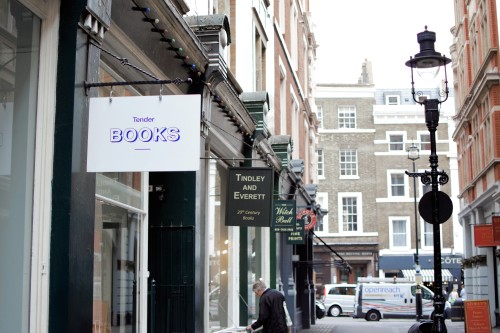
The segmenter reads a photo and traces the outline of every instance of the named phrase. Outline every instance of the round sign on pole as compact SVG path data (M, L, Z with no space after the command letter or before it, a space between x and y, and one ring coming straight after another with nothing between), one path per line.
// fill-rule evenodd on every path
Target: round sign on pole
M439 210L438 219L438 223L441 224L447 221L451 217L453 209L453 205L451 200L449 196L445 193L441 191L437 191L437 195ZM424 194L419 203L419 207L418 207L420 215L427 223L433 224L433 214L432 210L434 197L434 192L431 191Z
M304 226L305 230L311 230L314 226L316 223L317 219L316 215L312 210L306 209L302 209L297 215L297 219L303 219L304 221Z

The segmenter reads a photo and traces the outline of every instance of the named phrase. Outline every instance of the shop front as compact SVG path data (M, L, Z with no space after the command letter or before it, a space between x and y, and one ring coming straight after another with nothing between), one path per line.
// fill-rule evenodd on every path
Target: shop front
M43 322L47 315L48 264L49 258L51 181L52 177L52 150L53 134L55 77L59 0L50 0L41 2L33 0L5 0L0 2L0 268L0 331L26 333L34 325Z
M381 273L381 277L391 278L395 277L404 278L411 282L415 282L415 276L414 255L384 255L379 258L379 266ZM453 288L460 289L462 281L462 256L458 254L445 255L441 258L443 288L448 294ZM425 285L432 289L434 282L434 257L431 255L420 255L419 260L421 268L422 280Z
M292 256L307 254L307 248L288 244L286 234L272 232L270 216L266 225L233 226L229 221L227 201L229 176L232 168L267 169L274 176L268 200L301 198L303 204L315 210L313 191L307 190L290 166L292 144L289 137L283 141L272 139L265 122L270 100L265 91L245 93L227 68L228 45L232 42L229 21L225 15L211 15L190 20L183 16L187 10L181 1L164 2L126 1L52 1L10 0L0 7L2 33L0 47L5 58L1 65L0 136L0 263L9 270L1 270L0 331L23 332L33 330L44 332L213 332L247 324L257 316L258 302L250 289L254 280L261 278L285 292L292 314L302 307L311 308L309 299L296 301L295 281L299 276L303 287L310 290L313 279L310 269L304 274L292 265ZM172 97L190 97L189 104L174 104ZM313 312L307 309L304 322L309 322Z
M49 332L105 332L118 329L134 332L217 331L232 327L245 326L256 316L257 304L250 287L255 279L263 278L275 285L279 275L276 270L280 243L268 228L254 225L236 226L229 223L233 216L226 214L230 174L233 168L266 169L273 175L282 172L281 161L274 152L264 122L269 103L266 91L245 95L234 79L228 75L225 49L231 41L228 19L223 15L214 15L186 21L170 2L163 5L151 3L148 9L119 1L108 1L104 7L94 2L81 1L71 6L63 5L61 9L63 24L74 25L77 31L65 30L61 37L64 51L59 54L59 73L66 73L59 80L54 159L52 243L50 273ZM189 97L197 103L177 104L174 97ZM267 201L271 204L274 193L269 193ZM269 244L278 244L271 250Z

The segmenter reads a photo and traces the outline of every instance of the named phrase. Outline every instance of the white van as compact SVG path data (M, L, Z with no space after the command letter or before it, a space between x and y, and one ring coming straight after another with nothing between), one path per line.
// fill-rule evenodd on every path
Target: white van
M354 303L356 284L326 284L324 287L322 300L326 308L327 314L330 316L336 317L342 314L348 314L353 313L354 309Z
M355 318L364 318L368 321L377 321L383 318L415 318L416 314L416 284L408 283L358 283L356 288L355 303L354 305L355 309L353 316ZM434 309L433 304L434 293L426 287L421 285L422 299L422 316L425 318L431 318Z

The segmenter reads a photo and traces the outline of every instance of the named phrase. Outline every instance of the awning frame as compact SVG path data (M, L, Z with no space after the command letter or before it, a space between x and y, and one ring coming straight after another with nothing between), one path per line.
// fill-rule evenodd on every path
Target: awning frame
M420 270L422 277L422 281L425 282L434 282L434 269L422 269ZM442 281L445 282L451 282L455 279L451 273L448 269L442 269ZM415 269L403 269L402 272L404 277L405 277L411 280L409 281L415 282Z

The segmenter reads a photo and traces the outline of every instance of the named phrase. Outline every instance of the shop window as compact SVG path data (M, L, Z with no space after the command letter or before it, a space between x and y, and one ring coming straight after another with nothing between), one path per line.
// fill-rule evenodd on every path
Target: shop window
M209 241L208 248L209 272L209 331L213 332L234 326L233 312L229 308L230 291L228 273L232 270L229 259L232 254L233 242L229 237L228 229L225 225L225 217L224 213L226 189L226 178L227 170L222 163L219 163L214 160L210 160L209 167L209 178L208 185L209 191L207 220L208 226L208 237Z
M125 208L116 206L100 199L96 199L95 226L94 251L94 284L93 307L93 332L110 332L115 329L133 331L133 327L137 324L138 316L136 304L138 292L136 283L139 279L139 264L140 234L142 218L142 214Z
M39 276L33 276L30 268L33 263L32 237L38 237L33 228L33 201L35 145L37 113L37 86L39 70L40 30L41 20L17 1L0 0L0 164L0 282L0 324L3 332L20 332L27 330L30 313L30 278L39 279ZM44 227L37 220L39 229ZM41 257L42 253L36 253L36 257Z
M94 253L93 332L102 332L125 331L135 332L137 324L147 318L140 320L139 316L141 307L146 305L144 296L147 292L146 282L139 278L141 274L141 270L145 270L140 259L145 250L141 241L146 213L144 205L146 192L143 173L137 172L107 172L96 174L96 193L94 243ZM118 75L109 69L105 64L101 64L99 82L123 81ZM120 96L138 95L130 87L120 86L114 90ZM99 96L109 96L109 88L99 88Z

